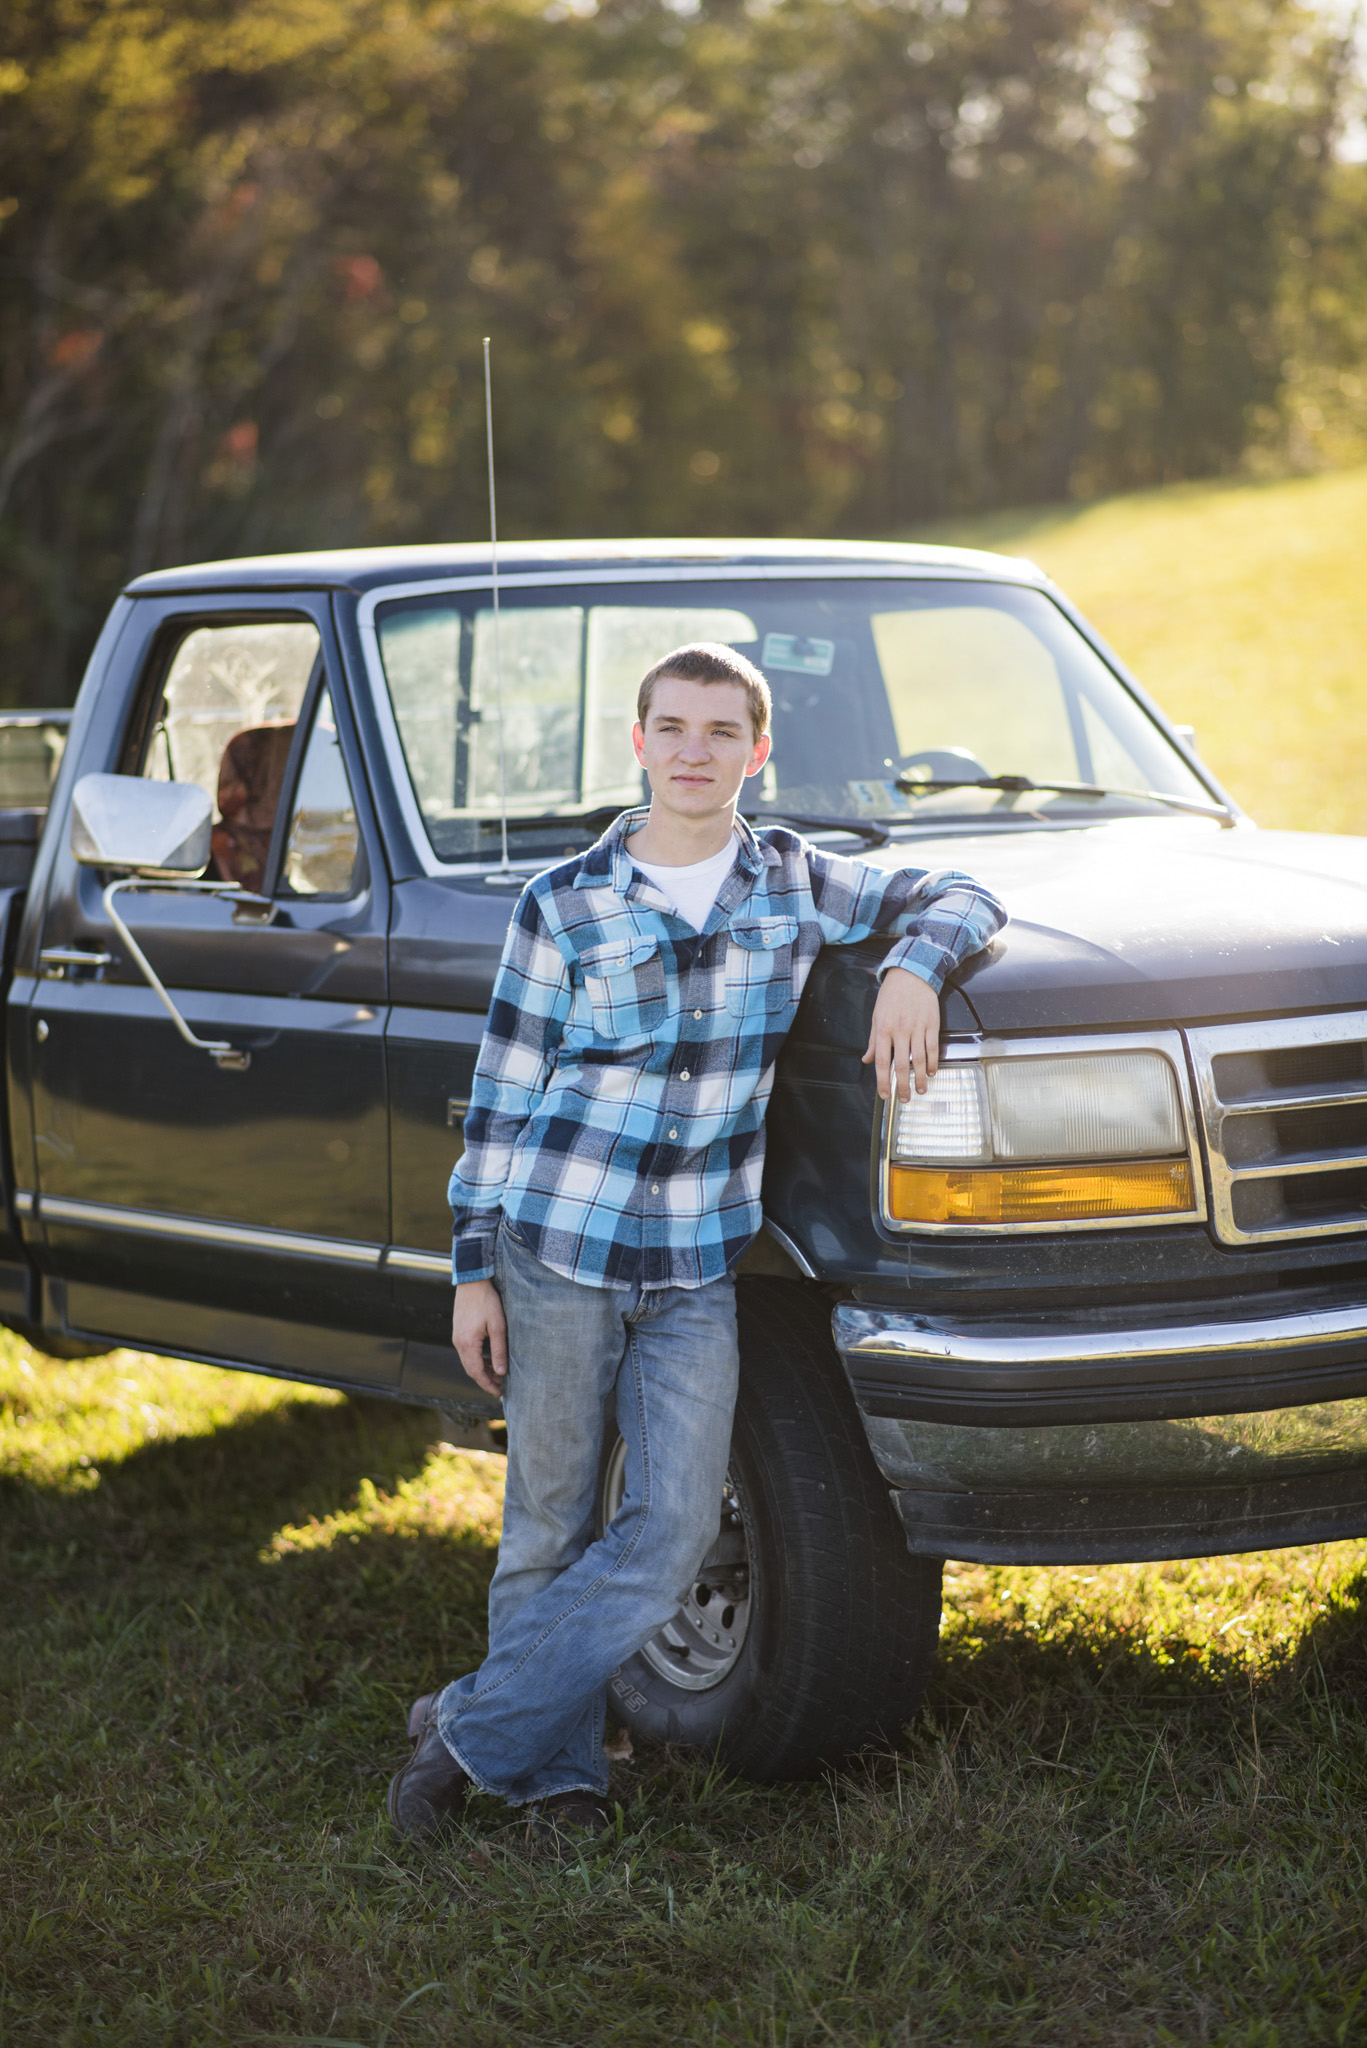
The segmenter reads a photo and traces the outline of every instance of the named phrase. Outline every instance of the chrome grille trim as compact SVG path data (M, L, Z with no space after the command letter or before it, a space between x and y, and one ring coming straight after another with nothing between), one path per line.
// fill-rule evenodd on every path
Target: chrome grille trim
M1308 1193L1314 1176L1367 1171L1361 1118L1346 1131L1342 1147L1312 1148L1283 1142L1274 1120L1290 1116L1360 1109L1367 1101L1367 1011L1356 1011L1309 1017L1260 1020L1189 1029L1186 1034L1206 1144L1211 1188L1211 1218L1220 1241L1235 1245L1367 1233L1367 1207L1348 1198L1306 1219L1277 1195L1283 1180ZM1337 1048L1362 1047L1363 1077L1277 1085L1268 1073L1275 1055ZM1264 1213L1256 1220L1248 1213L1256 1199ZM1326 1185L1326 1204L1332 1203L1334 1189ZM1241 1205L1240 1189L1250 1190Z

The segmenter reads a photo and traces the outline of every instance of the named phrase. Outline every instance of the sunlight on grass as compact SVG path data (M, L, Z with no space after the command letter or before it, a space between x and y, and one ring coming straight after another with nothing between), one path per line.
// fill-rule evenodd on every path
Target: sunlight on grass
M207 1436L244 1419L299 1401L333 1407L347 1398L330 1390L122 1350L93 1359L70 1362L54 1360L32 1349L16 1334L0 1329L0 1469L42 1484L85 1490L98 1486L101 1466L121 1461L151 1441Z
M1100 631L1172 718L1196 726L1198 748L1215 773L1261 826L1322 832L1367 833L1367 577L1362 538L1367 531L1367 468L1268 483L1226 482L1185 486L1076 505L941 523L922 536L1027 556L1043 567Z
M1335 1612L1342 1589L1367 1568L1367 1541L1181 1562L1085 1568L991 1568L952 1563L946 1569L941 1655L951 1664L996 1637L1024 1632L1037 1642L1142 1650L1153 1665L1218 1672L1251 1671L1283 1661L1316 1620ZM123 1350L73 1364L48 1360L11 1333L0 1332L0 1471L70 1494L94 1490L102 1472L154 1442L208 1437L256 1417L306 1404L333 1409L347 1399L335 1392ZM364 1475L345 1507L282 1524L257 1553L266 1564L371 1538L467 1538L497 1543L505 1461L495 1453L438 1443L432 1445L420 1470L389 1484Z
M941 1652L949 1661L980 1647L992 1636L1026 1631L1039 1642L1089 1643L1102 1653L1114 1646L1143 1651L1154 1666L1203 1671L1226 1680L1236 1669L1251 1673L1281 1663L1316 1621L1339 1610L1343 1592L1367 1567L1367 1540L1175 1562L1082 1567L984 1567L951 1563L946 1569Z
M1361 1943L1365 1543L1171 1565L947 1571L942 1655L923 1710L895 1748L807 1784L753 1785L727 1778L709 1758L645 1744L612 1768L621 1826L597 1856L560 1873L528 1856L521 1823L483 1798L451 1841L424 1847L394 1837L383 1808L411 1700L479 1663L501 1497L501 1459L439 1442L431 1414L137 1354L55 1365L13 1339L0 1343L0 1605L0 1814L0 1923L13 1932L0 1979L0 2039L84 2048L278 2040L478 2048L561 2041L616 2048L1147 2048L1154 2042L1278 2048L1346 2043L1367 1995Z
M261 1553L263 1562L277 1561L293 1554L321 1550L347 1540L357 1544L367 1534L413 1539L423 1535L474 1536L496 1543L501 1519L505 1462L501 1454L461 1449L444 1442L435 1446L422 1472L390 1492L378 1489L369 1477L361 1481L353 1509L283 1527Z

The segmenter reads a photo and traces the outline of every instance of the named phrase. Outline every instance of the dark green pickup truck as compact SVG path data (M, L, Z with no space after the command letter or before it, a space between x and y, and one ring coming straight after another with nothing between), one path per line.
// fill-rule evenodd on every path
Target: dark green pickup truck
M1028 563L964 551L831 543L521 544L503 559L501 731L487 550L436 547L226 562L145 576L117 601L91 661L42 823L60 719L10 720L0 772L0 875L8 983L0 1318L52 1351L128 1344L491 1417L451 1351L448 1180L509 908L525 875L586 845L642 788L627 738L639 674L684 639L728 641L762 666L775 694L775 748L753 810L874 863L965 867L1006 900L1013 922L944 992L942 1070L927 1095L885 1117L861 1056L882 948L831 949L813 971L778 1072L770 1112L764 1231L741 1268L743 1387L719 1538L678 1618L612 1679L615 1713L638 1731L710 1745L755 1776L797 1774L897 1727L913 1710L935 1652L941 1559L1059 1562L1180 1557L1367 1533L1367 850L1356 840L1257 832L1068 602ZM507 764L509 870L500 866L499 738ZM604 1512L621 1480L614 1444L604 1440Z

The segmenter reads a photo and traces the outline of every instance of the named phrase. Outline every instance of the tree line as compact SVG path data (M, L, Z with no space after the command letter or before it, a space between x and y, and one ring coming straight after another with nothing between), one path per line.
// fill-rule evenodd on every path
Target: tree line
M1319 12L1281 0L543 0L10 0L0 20L0 644L6 702L65 702L111 595L132 573L177 561L303 547L478 537L486 528L480 337L494 336L502 522L507 535L891 533L943 515L1219 473L1249 463L1314 465L1360 453L1367 421L1367 171L1336 151L1356 91L1346 41Z

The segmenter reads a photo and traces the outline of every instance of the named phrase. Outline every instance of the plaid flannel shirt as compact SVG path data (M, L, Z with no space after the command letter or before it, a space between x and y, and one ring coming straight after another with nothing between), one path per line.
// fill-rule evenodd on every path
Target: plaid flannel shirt
M777 1058L815 958L824 944L857 942L881 931L899 935L880 969L906 967L938 991L949 972L1002 928L1006 913L987 891L957 871L886 870L818 850L790 831L770 828L758 836L738 820L735 862L700 936L632 861L624 843L646 820L639 810L622 816L587 853L535 876L517 903L507 936L465 1119L465 1150L450 1179L456 1283L492 1277L494 1239L501 1217L541 1262L568 1278L599 1287L694 1288L720 1278L736 1263L760 1227L765 1112Z

